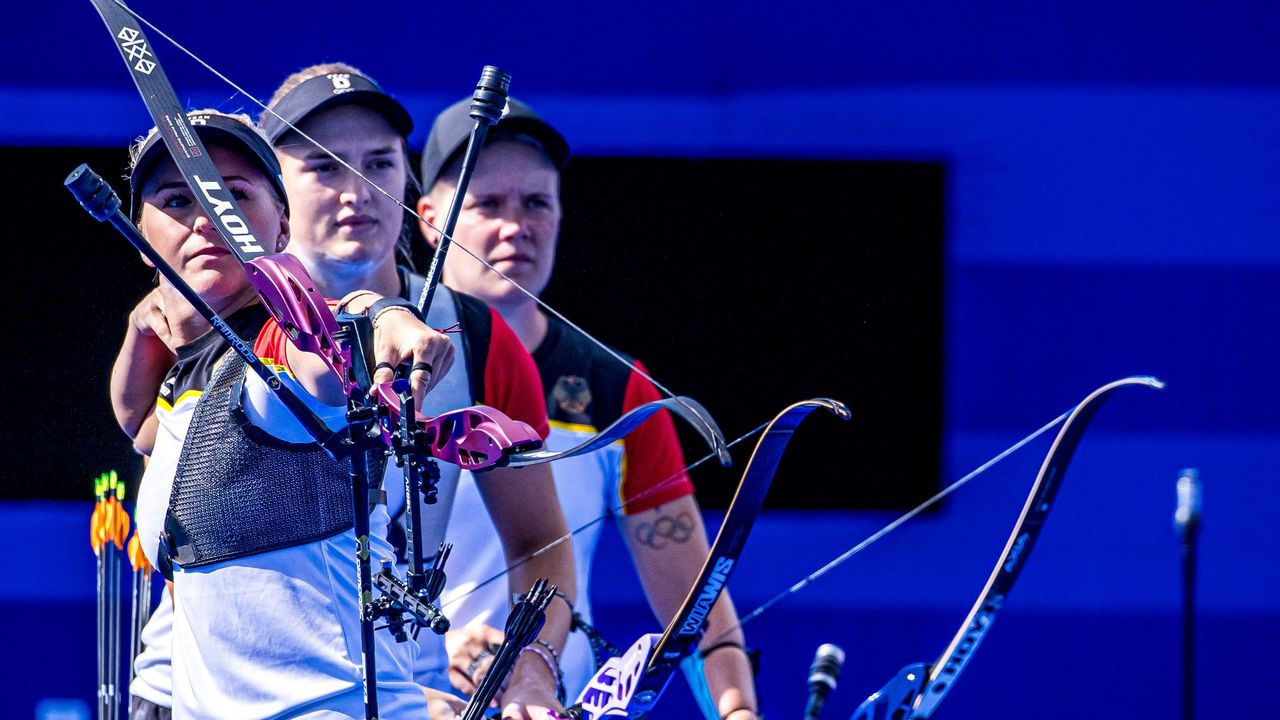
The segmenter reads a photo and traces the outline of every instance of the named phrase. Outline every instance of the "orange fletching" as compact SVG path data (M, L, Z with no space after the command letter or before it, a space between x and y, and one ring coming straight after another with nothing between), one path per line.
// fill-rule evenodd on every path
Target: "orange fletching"
M113 497L112 502L114 506L113 526L107 530L111 533L112 540L119 549L124 549L126 543L129 537L129 532L131 524L129 514L119 500Z
M154 571L141 547L140 537L136 529L128 543L127 554L134 572L145 572L149 573Z
M102 501L95 504L90 521L90 543L95 555L100 554L103 545L105 541L104 537L102 519Z

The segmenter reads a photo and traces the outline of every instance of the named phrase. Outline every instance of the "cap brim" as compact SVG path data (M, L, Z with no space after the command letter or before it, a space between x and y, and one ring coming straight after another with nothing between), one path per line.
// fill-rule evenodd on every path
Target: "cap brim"
M269 111L265 111L261 125L272 145L278 145L294 128L313 114L342 105L356 105L370 108L382 116L400 136L406 137L412 132L413 122L409 113L399 102L385 93L369 90L354 90L338 95L332 95L317 103L291 115L277 116Z

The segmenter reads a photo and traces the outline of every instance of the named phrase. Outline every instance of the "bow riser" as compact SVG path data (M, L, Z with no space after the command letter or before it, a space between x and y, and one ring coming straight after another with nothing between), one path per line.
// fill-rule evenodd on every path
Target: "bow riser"
M348 398L355 389L350 379L351 356L349 347L339 343L335 336L340 332L338 322L301 262L294 256L281 253L249 260L244 266L250 282L262 303L293 345L301 351L313 353L322 359L342 384Z

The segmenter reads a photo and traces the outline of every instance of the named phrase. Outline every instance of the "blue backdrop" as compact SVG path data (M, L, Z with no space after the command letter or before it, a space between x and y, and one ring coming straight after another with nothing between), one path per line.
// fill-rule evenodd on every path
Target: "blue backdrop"
M941 714L956 718L1172 717L1178 710L1178 550L1170 522L1176 473L1183 466L1200 467L1205 484L1199 671L1201 717L1273 714L1251 681L1280 639L1280 503L1271 485L1280 474L1276 318L1280 316L1280 70L1273 51L1280 7L1273 3L841 3L750 3L709 0L691 7L671 2L450 5L371 3L377 18L357 17L337 2L191 5L136 2L143 15L259 96L292 69L322 60L347 59L381 79L422 119L459 94L485 62L511 68L519 94L555 121L582 154L937 160L947 166L944 484L961 475L1070 406L1094 386L1129 373L1155 374L1170 382L1164 394L1129 392L1106 408L1081 447L1053 518L1010 603ZM1043 441L971 483L940 511L923 516L746 627L749 639L765 650L764 709L773 718L800 714L806 666L819 642L842 643L851 655L829 716L840 717L906 663L935 657L980 589L1044 451ZM92 563L83 541L88 505L0 504L0 525L32 546L0 556L1 641L10 659L5 717L31 717L40 698L87 698L92 686ZM121 146L148 121L89 3L26 3L8 9L10 70L0 77L0 144ZM772 514L760 523L731 587L741 610L751 609L890 520L889 514ZM616 637L652 627L613 539L597 565L600 614ZM231 109L257 109L157 39L157 48L185 102ZM841 478L780 478L779 482L874 483L853 471ZM674 700L659 717L686 717L687 707ZM840 282L835 269L815 269L816 281Z

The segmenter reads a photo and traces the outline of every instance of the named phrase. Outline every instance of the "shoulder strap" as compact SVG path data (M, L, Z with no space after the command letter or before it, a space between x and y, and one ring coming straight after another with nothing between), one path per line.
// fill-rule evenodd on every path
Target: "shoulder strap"
M492 318L490 308L478 299L460 292L454 291L453 296L460 325L463 348L466 358L472 402L480 404L488 403L489 399L485 397L485 375L492 332Z

